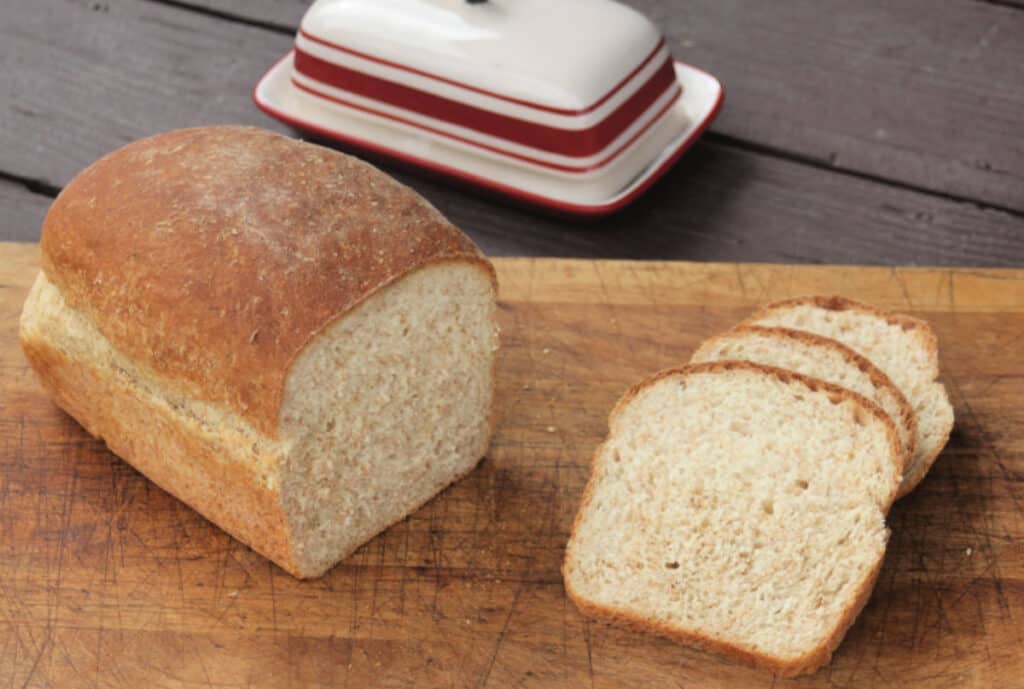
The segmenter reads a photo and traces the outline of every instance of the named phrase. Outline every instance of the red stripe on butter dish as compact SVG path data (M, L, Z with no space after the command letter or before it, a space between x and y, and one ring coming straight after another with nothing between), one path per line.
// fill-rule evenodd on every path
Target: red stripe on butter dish
M295 69L298 74L340 90L518 144L555 154L574 157L584 157L599 154L676 82L671 59L666 59L653 76L619 107L595 126L585 129L558 128L491 111L331 63L297 48L295 52Z

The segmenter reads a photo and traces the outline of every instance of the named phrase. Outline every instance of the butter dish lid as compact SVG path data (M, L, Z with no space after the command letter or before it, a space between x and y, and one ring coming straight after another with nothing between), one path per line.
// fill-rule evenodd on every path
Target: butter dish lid
M451 86L570 116L601 106L604 100L610 100L645 64L669 59L660 32L646 17L626 6L610 0L494 0L471 2L464 0L318 0L305 14L295 46L331 63L348 62L356 69L370 68L392 78L413 75L433 79L440 88Z
M374 155L381 155L529 203L574 215L598 216L622 207L643 193L703 133L722 105L723 90L718 80L700 69L675 61L659 31L646 17L614 0L318 0L307 11L291 49L259 80L252 95L258 107L280 120Z

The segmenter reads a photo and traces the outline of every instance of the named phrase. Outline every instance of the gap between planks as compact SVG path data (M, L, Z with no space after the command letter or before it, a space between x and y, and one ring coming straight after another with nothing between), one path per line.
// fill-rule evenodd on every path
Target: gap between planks
M60 193L61 187L49 183L45 181L18 175L8 171L0 170L0 180L5 181L22 186L30 192L39 195L54 198Z
M899 189L959 203L965 203L987 210L1001 211L1014 217L1024 218L1024 211L1003 205L979 200L972 197L931 189L897 179L876 174L838 166L836 160L827 160L800 153L792 152L714 131L708 131L704 137L724 146L742 150L749 153L788 161L797 164L849 177L886 185Z
M1024 10L1024 0L974 0L977 2L1013 9Z
M169 6L215 18L263 29L280 34L292 36L296 33L298 27L276 22L248 17L240 14L180 0L143 0L155 4L159 4Z

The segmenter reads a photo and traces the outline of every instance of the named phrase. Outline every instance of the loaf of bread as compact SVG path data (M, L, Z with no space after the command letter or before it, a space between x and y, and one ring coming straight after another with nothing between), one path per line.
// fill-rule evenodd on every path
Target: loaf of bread
M894 422L901 441L903 474L909 469L915 451L917 430L916 415L904 396L885 374L864 357L835 340L808 332L788 329L756 326L737 326L731 330L705 341L691 357L693 363L727 360L745 360L786 369L852 390L879 405Z
M43 228L41 271L23 309L20 334L24 352L57 403L115 452L164 489L297 577L316 577L473 468L487 449L492 427L493 372L497 342L494 269L471 242L418 195L367 164L327 149L253 128L215 127L176 131L133 143L92 165L69 184L50 209Z
M826 662L867 600L883 560L888 534L884 519L900 484L902 460L899 439L892 421L877 405L847 389L785 370L742 361L725 361L690 365L661 373L628 391L610 415L610 436L598 450L565 556L563 573L568 594L586 614L652 631L789 675L810 672Z
M954 424L954 413L944 387L938 380L939 367L937 339L927 322L906 315L887 312L870 305L837 296L809 296L782 301L762 307L743 323L753 325L778 326L807 331L837 340L866 357L887 374L902 392L913 408L917 421L917 436L914 456L905 474L899 495L903 496L912 491L925 476L946 444Z

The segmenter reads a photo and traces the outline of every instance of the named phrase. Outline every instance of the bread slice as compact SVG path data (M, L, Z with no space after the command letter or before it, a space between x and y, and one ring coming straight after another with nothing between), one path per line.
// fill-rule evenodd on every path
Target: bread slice
M899 484L899 441L892 421L877 405L849 390L785 370L747 362L729 361L694 364L663 372L629 390L610 415L610 435L596 453L591 474L568 545L562 572L568 594L584 613L664 635L737 658L787 676L812 672L827 661L867 599L883 560L888 534L884 519Z
M704 342L690 359L694 363L723 360L745 360L792 370L852 390L878 404L894 422L900 438L902 463L901 472L906 472L914 455L917 427L915 414L904 396L885 374L864 357L835 340L804 331L756 326L740 326Z
M947 442L954 423L954 413L944 387L937 381L939 369L937 340L929 325L924 321L904 315L887 312L872 306L837 296L810 296L773 303L763 307L746 320L745 324L786 327L812 332L840 341L869 359L889 376L913 407L917 420L918 432L915 453L902 483L899 495L903 496L915 488L925 476Z

